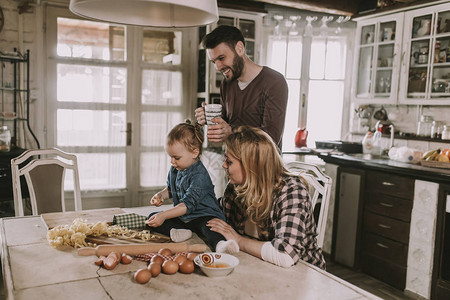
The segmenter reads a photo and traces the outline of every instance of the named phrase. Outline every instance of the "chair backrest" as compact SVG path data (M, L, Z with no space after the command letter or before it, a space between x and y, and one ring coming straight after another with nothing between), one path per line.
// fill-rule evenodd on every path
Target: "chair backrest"
M77 160L75 155L67 153L55 148L45 149L28 150L24 152L19 156L11 160L11 164L13 187L15 216L23 216L24 212L20 177L24 176L26 180L29 192L32 212L34 216L42 213L66 211L64 193L64 179L67 169L74 171L73 172L74 206L75 210L82 210L80 187ZM25 163L27 164L21 167Z
M320 248L323 246L326 225L328 213L328 209L331 195L332 179L331 177L323 173L319 166L313 164L302 162L295 161L286 163L286 168L292 173L300 175L308 182L309 186L310 197L313 209L315 208L320 198L320 211L316 222L317 232L317 242Z

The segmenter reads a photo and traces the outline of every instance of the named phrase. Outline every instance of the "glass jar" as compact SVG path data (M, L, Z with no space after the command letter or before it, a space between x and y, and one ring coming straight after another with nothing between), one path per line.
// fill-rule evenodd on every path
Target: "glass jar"
M430 136L433 119L433 117L431 116L425 115L421 115L420 121L418 122L417 133L418 136Z
M440 139L442 138L442 134L443 130L444 122L440 121L433 121L431 129L431 138Z
M442 135L442 139L445 140L450 140L450 125L444 125L443 128Z
M1 127L0 128L0 152L9 152L11 147L11 135L9 129L8 130L7 126L3 126Z

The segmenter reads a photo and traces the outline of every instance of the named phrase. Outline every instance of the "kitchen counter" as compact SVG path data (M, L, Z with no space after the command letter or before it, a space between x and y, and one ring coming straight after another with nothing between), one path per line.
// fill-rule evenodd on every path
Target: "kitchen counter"
M402 175L410 176L420 180L431 181L441 183L448 183L450 180L450 169L427 167L422 166L419 164L414 164L395 161L391 160L388 158L378 158L362 154L331 154L327 153L317 155L326 162L349 167L362 167L369 169L379 170Z
M8 217L0 220L2 247L1 259L7 299L147 299L254 299L379 299L379 298L322 270L301 261L291 268L281 268L242 252L235 255L241 262L229 276L218 278L208 278L198 269L192 274L177 273L173 275L161 274L146 284L134 283L133 276L136 270L147 266L146 262L134 261L128 265L119 264L114 270L109 271L94 265L95 256L78 256L75 248L53 249L46 240L47 227L40 216ZM125 211L148 214L154 207L122 209Z

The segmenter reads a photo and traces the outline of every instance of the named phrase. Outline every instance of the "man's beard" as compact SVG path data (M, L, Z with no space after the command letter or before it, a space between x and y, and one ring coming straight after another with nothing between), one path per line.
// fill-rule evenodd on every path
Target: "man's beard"
M225 77L227 81L232 81L238 79L242 74L242 73L244 66L244 59L241 57L240 57L236 52L233 60L233 64L230 68L232 72L232 76L227 78L228 77Z

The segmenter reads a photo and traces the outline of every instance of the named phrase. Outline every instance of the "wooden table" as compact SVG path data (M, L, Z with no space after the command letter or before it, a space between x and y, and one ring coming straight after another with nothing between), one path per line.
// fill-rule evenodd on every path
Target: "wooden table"
M97 300L106 299L232 299L364 299L380 299L353 285L302 261L287 269L276 266L242 252L235 255L241 262L231 274L225 277L214 278L206 277L198 268L191 274L177 273L173 275L162 274L143 285L135 283L133 279L134 272L138 269L146 267L147 262L135 261L128 265L119 264L114 270L109 271L94 264L96 256L78 256L75 249L67 248L58 250L50 247L46 239L46 226L41 216L27 216L0 219L2 247L1 260L7 299L93 299ZM126 211L147 214L153 207L123 209Z

